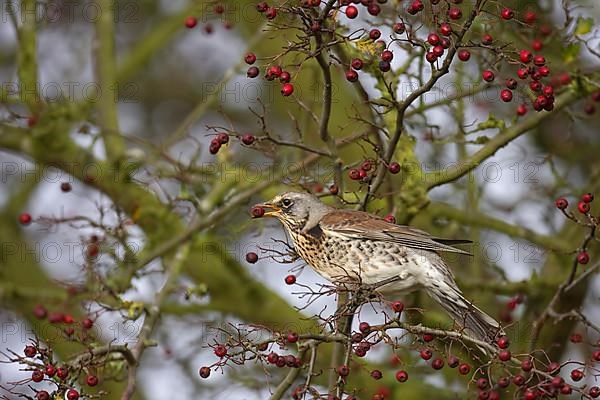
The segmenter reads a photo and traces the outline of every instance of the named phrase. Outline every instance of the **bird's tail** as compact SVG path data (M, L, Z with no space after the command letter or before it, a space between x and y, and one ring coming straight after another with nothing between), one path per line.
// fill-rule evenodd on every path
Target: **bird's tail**
M439 286L428 290L429 295L445 309L456 322L465 329L465 333L476 339L490 343L494 343L498 337L504 335L504 333L499 323L493 318L475 306L463 296L458 288L445 284L442 291Z

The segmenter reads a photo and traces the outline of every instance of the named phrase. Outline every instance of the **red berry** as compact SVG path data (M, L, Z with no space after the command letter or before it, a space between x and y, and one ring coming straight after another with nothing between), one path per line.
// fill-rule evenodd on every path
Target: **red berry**
M498 386L502 388L505 388L509 386L510 382L509 378L505 377L502 377L498 379Z
M56 376L62 380L64 380L68 377L69 373L68 369L65 367L58 367L60 368L56 369ZM46 368L46 372L48 375L48 371Z
M29 345L24 348L24 352L25 356L30 358L35 356L37 353L37 348L31 345Z
M495 76L493 72L489 70L485 70L484 72L483 70L482 76L483 80L487 82L492 82L495 78Z
M591 203L594 199L594 198L593 194L589 193L583 194L581 198L583 202L587 203Z
M575 344L580 343L583 341L583 336L579 333L575 332L577 333L573 333L570 337L570 341Z
M389 62L393 59L393 52L389 50L384 50L381 55L381 59L384 61Z
M358 9L354 6L351 5L347 7L345 11L346 16L351 19L355 19L358 15Z
M431 358L433 354L431 350L427 348L425 348L420 351L420 355L422 359L427 360L431 359Z
M531 81L529 87L530 85L530 89L535 92L540 92L542 88L542 84L540 82L536 81Z
M600 361L600 350L596 350L594 351L593 351L592 355L592 359L595 361Z
M564 380L562 377L558 376L554 377L553 377L551 381L551 386L558 389L562 387L564 384Z
M254 252L248 252L246 255L246 261L249 263L253 264L257 262L258 260L258 255Z
M526 114L527 112L527 108L525 104L520 104L517 108L517 115L522 116Z
M536 392L531 390L527 390L524 394L524 400L535 400L539 397L538 396Z
M86 378L86 384L91 387L92 387L96 386L99 382L99 380L97 376L93 375L88 375Z
M524 22L526 22L528 24L532 24L536 21L537 17L536 13L532 11L528 10L530 11L526 11L524 15Z
M342 365L338 367L337 370L338 375L342 376L343 377L348 376L348 375L350 371L349 367L345 365Z
M521 50L519 54L519 55L521 62L525 63L529 63L533 59L533 55L530 51L526 50Z
M258 68L254 66L250 67L249 67L246 74L248 78L254 78L258 76L260 72Z
M584 265L588 263L590 259L589 256L589 254L585 251L581 251L577 256L577 262L580 264Z
M351 180L357 180L361 179L360 173L361 172L357 169L354 168L349 170L348 175Z
M487 379L485 378L480 378L477 380L477 384L478 388L482 390L488 387L488 383L489 383Z
M440 43L440 38L438 34L434 33L430 33L427 39L428 43L434 46Z
M465 62L469 60L470 58L470 52L467 50L463 49L458 52L458 57L461 61Z
M471 368L469 364L465 363L461 363L458 368L460 374L462 375L466 375L470 372Z
M255 137L253 135L249 134L246 134L242 136L242 143L246 145L251 145L255 141Z
M260 218L260 217L264 216L265 212L264 208L260 206L254 206L251 210L251 214L253 218Z
M50 398L50 396L48 392L44 390L40 391L36 394L36 400L49 400Z
M443 46L439 45L432 47L432 53L437 57L443 56L444 50Z
M337 185L333 184L329 186L329 192L333 195L337 195L339 191L339 189Z
M440 358L437 358L432 361L432 368L436 370L438 370L442 369L444 365L444 361Z
M533 61L536 66L543 66L546 62L545 58L541 55L536 55L533 57Z
M497 340L497 344L499 348L503 349L507 349L510 345L510 341L507 336L502 336Z
M272 364L276 364L279 358L279 357L276 353L272 352L267 356L267 361Z
M70 183L68 182L62 182L60 186L61 191L66 193L71 191L72 189L72 187Z
M46 365L44 369L44 373L49 377L53 377L56 373L57 372L55 367L53 365L49 364L47 365Z
M358 79L358 74L356 71L352 70L348 70L345 74L346 78L349 82L356 82Z
M44 378L44 373L38 370L34 370L32 373L31 378L32 381L37 383L42 381Z
M572 370L570 374L572 380L578 382L576 381L580 381L584 376L583 372L580 370L574 369L576 370Z
M512 356L510 351L508 350L503 350L498 353L498 358L502 361L508 361L510 360Z
M524 68L521 68L517 70L517 76L521 79L525 79L527 78L529 74L528 69Z
M393 31L397 34L401 34L405 32L405 27L404 23L398 22L392 26Z
M353 58L351 62L351 67L356 70L361 70L363 66L363 61L359 58Z
M579 212L583 214L587 214L590 210L590 204L582 201L578 203L578 208Z
M594 105L590 103L591 104L586 104L584 107L584 112L589 115L591 115L595 113L595 107Z
M451 368L455 368L459 365L460 361L459 360L456 356L452 355L448 357L448 366Z
M281 89L281 94L286 97L291 95L293 93L294 89L293 85L289 83L287 83L283 85Z
M521 365L521 369L526 372L528 372L532 370L533 368L533 364L532 360L528 358L529 359L526 359L522 360Z
M504 8L501 12L501 17L506 20L509 20L513 18L514 16L514 12L512 9L508 8Z
M448 12L448 16L450 19L457 20L461 18L462 16L462 12L460 8L450 8Z
M404 309L404 304L400 301L393 301L391 305L394 312L399 313L401 313Z
M285 283L288 285L293 285L296 281L296 276L294 275L289 275L285 277Z
M377 16L380 12L381 11L380 7L376 4L371 3L371 4L368 5L367 10L369 14L373 16Z
M512 91L508 89L503 89L500 94L501 100L505 102L509 102L512 100L513 96Z
M384 220L390 223L395 224L396 222L396 218L392 215L388 215L384 217Z
M244 58L245 62L250 65L254 64L255 60L256 62L256 57L254 53L250 52L246 54Z
M31 223L32 219L31 215L28 213L21 213L19 216L19 222L23 225L28 225Z
M277 17L277 9L272 7L270 7L265 11L265 15L267 19L271 20Z
M226 133L220 133L217 135L217 139L221 145L226 144L228 143L229 139L229 135Z
M430 51L426 53L426 60L430 63L434 63L437 59L438 57L432 52Z
M402 370L400 371L398 371L395 375L396 380L402 383L407 381L408 377L408 375L406 371Z
M214 349L214 354L218 357L222 358L226 356L227 354L227 348L223 345L216 345Z
M78 400L80 395L79 394L75 389L69 389L66 395L67 400Z
M196 18L192 16L189 16L185 18L185 26L188 28L194 28L197 24L197 18Z
M375 40L379 39L380 35L381 37L381 31L378 29L374 28L370 30L369 35L370 39Z
M440 26L440 32L445 36L450 36L452 32L452 28L450 24L446 23L442 23ZM461 11L459 10L458 10L459 12Z
M429 342L433 341L434 337L433 335L429 334L423 334L423 336L422 337L425 342Z
M210 144L209 149L210 154L217 154L220 149L221 146L217 139L213 139Z
M492 36L488 34L484 34L482 37L482 41L481 39L482 44L487 45L491 45L493 42L493 38Z
M287 342L290 343L295 343L297 342L299 338L297 333L295 332L289 332L286 337Z
M532 49L535 51L541 51L543 47L543 42L539 39L534 39L532 42Z
M506 80L506 86L510 89L516 89L518 85L517 81L514 79L512 78L510 78Z
M598 91L593 92L591 96L592 100L595 102L600 102L600 90L596 90Z
M364 334L369 332L370 330L370 324L366 322L361 322L359 325L359 330Z
M513 376L513 383L517 386L521 386L524 384L525 380L525 379L522 375L518 374L517 374Z
M547 372L554 373L552 372L557 372L560 368L561 367L559 363L557 362L551 362L547 367Z
M383 60L382 59L379 63L379 69L383 72L387 72L391 69L391 65L390 62Z
M383 376L381 371L379 370L373 370L370 375L371 375L372 378L376 380L380 380L382 377Z
M388 171L393 174L395 174L399 173L401 168L400 167L399 163L395 162L391 162L388 167Z
M43 305L39 304L37 304L34 308L33 312L34 316L38 319L42 319L46 318L47 314L47 311Z
M596 398L600 397L600 388L596 386L594 386L590 388L588 394L589 392L590 397L595 398Z
M205 379L209 377L211 371L209 367L204 366L199 369L199 373L200 377L201 377Z

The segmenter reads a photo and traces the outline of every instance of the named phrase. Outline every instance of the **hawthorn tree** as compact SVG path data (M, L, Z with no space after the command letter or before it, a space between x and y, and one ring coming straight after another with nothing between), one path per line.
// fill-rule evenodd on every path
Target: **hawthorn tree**
M196 1L174 11L158 2L22 2L4 2L2 26L9 38L2 45L1 201L0 296L3 312L1 397L8 399L99 399L186 398L402 399L599 398L600 328L597 315L598 217L593 201L600 184L600 165L595 108L600 99L597 29L592 4L581 1L401 0ZM420 293L398 299L382 298L376 288L333 284L318 277L304 264L278 226L251 219L264 213L251 205L290 189L310 191L336 207L371 211L394 223L414 225L440 236L473 239L472 255L447 259L467 297L502 322L506 334L491 344L471 337Z

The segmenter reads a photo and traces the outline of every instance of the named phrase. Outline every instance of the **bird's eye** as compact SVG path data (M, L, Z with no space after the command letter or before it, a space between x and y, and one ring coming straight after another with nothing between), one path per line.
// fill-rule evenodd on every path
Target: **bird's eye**
M281 202L284 207L288 207L292 205L292 201L290 199L286 198L281 201L283 202Z

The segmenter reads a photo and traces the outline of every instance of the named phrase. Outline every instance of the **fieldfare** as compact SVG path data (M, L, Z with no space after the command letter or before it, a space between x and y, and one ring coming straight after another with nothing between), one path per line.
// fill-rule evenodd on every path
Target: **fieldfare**
M265 216L275 217L283 224L293 241L295 250L299 256L319 274L335 285L352 281L364 285L376 285L382 282L389 282L376 289L383 294L400 294L422 289L446 310L455 321L465 329L466 333L477 339L491 342L503 332L498 322L475 306L465 298L456 283L450 270L438 253L443 252L470 254L450 245L469 241L437 238L423 231L407 226L397 225L366 212L336 209L323 203L316 197L308 193L288 192L276 196L270 201L256 205L265 209Z

